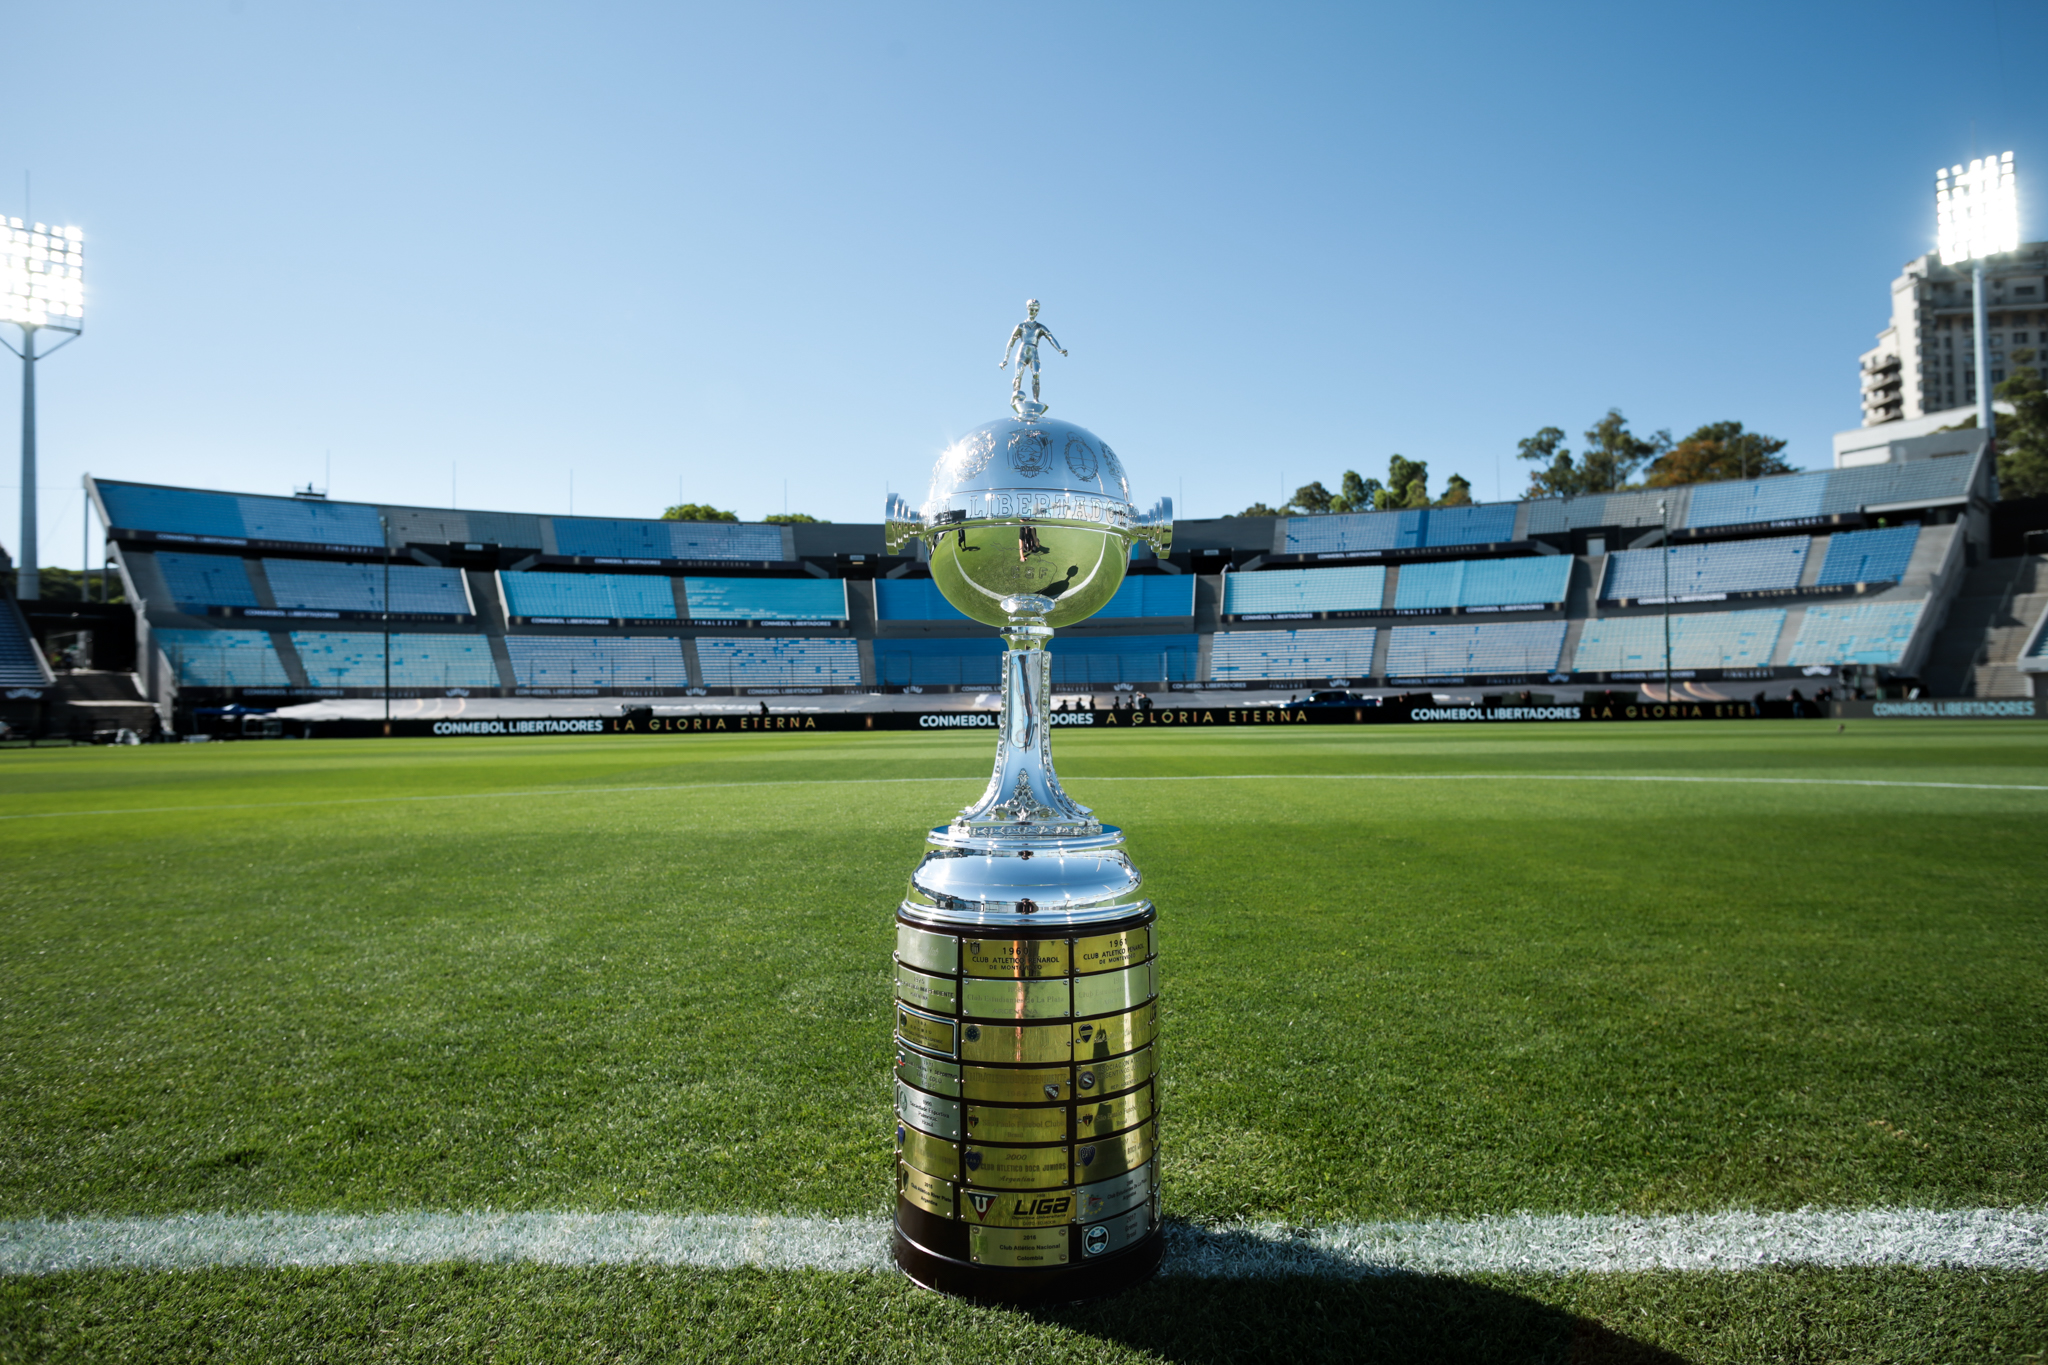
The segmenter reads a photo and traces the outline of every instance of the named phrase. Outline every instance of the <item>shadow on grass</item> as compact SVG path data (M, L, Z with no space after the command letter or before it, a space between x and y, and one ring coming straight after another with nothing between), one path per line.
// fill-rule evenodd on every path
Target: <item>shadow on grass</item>
M1033 1310L1036 1319L1177 1362L1310 1361L1403 1362L1571 1362L1575 1365L1673 1365L1684 1358L1550 1305L1469 1280L1395 1270L1362 1272L1357 1264L1293 1250L1286 1269L1256 1278L1198 1278L1174 1274L1172 1252L1162 1277L1102 1302ZM1248 1260L1258 1260L1266 1246L1238 1233L1199 1233L1204 1249L1229 1255L1239 1240Z

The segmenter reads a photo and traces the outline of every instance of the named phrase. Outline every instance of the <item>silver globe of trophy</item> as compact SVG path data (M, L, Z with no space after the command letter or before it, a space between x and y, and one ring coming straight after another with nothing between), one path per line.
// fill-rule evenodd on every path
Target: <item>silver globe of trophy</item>
M1016 363L1011 418L982 425L940 456L922 509L893 502L885 539L892 553L921 539L939 590L969 618L999 628L1006 643L994 772L983 795L948 824L935 828L898 910L896 962L897 1264L920 1285L977 1299L1020 1303L1073 1300L1115 1292L1152 1274L1161 1255L1157 1192L1156 917L1119 832L1063 792L1049 752L1050 636L1102 609L1122 583L1133 545L1143 539L1161 556L1170 548L1171 521L1140 522L1118 456L1093 432L1048 417L1039 396L1039 343L1058 344L1037 320L1037 301L1011 335L1003 364Z

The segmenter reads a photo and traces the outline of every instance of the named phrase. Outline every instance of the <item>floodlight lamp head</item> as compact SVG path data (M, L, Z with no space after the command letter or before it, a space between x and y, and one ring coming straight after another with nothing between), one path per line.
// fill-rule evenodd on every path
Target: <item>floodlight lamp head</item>
M2014 156L2008 151L2000 156L1973 159L1967 167L1958 165L1937 171L1936 198L1938 248L1943 264L1954 265L2018 249L2020 239Z
M0 322L13 323L27 329L45 328L75 333L83 330L83 233L76 227L49 227L43 224L24 225L20 218L9 218L0 234Z

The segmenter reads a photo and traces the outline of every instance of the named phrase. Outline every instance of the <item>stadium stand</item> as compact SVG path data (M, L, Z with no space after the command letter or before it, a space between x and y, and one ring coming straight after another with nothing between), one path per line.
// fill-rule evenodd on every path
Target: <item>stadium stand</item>
M1052 681L1056 684L1077 685L1085 684L1108 685L1121 682L1194 681L1200 646L1195 633L1139 636L1107 636L1089 637L1056 635L1051 642Z
M1796 476L1803 478L1824 478L1826 482L1819 509L1824 514L1854 512L1869 508L1915 503L1960 503L1968 498L1975 460L1951 457L1831 470L1818 475Z
M113 527L185 535L203 538L260 539L294 543L381 547L384 543L375 508L362 504L332 503L316 499L273 498L101 481L96 483Z
M1513 502L1480 506L1404 510L1396 512L1321 515L1287 518L1284 530L1284 553L1319 553L1491 543L1511 540L1517 509Z
M1817 473L1705 484L1693 488L1686 526L1709 527L1796 519L1821 515L1823 496L1831 471Z
M1670 618L1672 669L1766 668L1770 663L1788 614L1782 609L1751 610L1673 614ZM1659 615L1639 615L1586 621L1571 665L1574 671L1618 672L1663 669L1665 617Z
M1550 555L1521 558L1413 563L1400 567L1394 607L1407 610L1441 610L1461 607L1546 605L1565 601L1573 560L1567 555Z
M792 579L691 578L683 580L690 618L825 620L846 620L848 613L844 580Z
M15 687L41 687L49 682L25 621L11 598L0 598L0 686Z
M262 565L278 608L382 612L386 566L380 563L339 563L330 561L265 558ZM460 570L411 564L389 565L392 613L468 615L472 612ZM169 556L159 553L159 563Z
M606 637L506 635L505 639L517 683L525 687L576 688L599 687L684 687L689 685L680 639L673 637L615 636Z
M394 633L389 636L391 648L390 682L395 688L494 687L500 683L487 638L482 635ZM294 631L289 635L312 687L382 687L384 683L384 635L380 632L336 632Z
M1310 630L1266 630L1218 632L1213 639L1209 678L1217 680L1308 679L1323 677L1366 677L1372 670L1376 631L1375 627Z
M1856 664L1881 665L1898 663L1920 618L1925 602L1916 600L1867 602L1844 606L1809 606L1786 662L1793 666Z
M1385 592L1386 569L1381 565L1319 569L1287 569L1225 575L1223 614L1228 615L1344 611L1381 611Z
M858 644L854 640L798 637L699 637L696 644L706 686L823 686L856 685L861 682Z
M170 662L177 683L192 686L281 687L290 681L269 634L260 630L155 629L155 645Z
M998 637L990 636L911 640L877 639L874 644L876 682L888 686L947 686L996 687L1000 680L1002 645Z
M902 579L877 579L875 585L878 620L928 621L948 621L968 619L948 603L935 583L930 578L906 578Z
M1550 621L1393 627L1390 633L1386 672L1388 677L1405 677L1548 672L1556 668L1567 626L1565 620Z
M1102 619L1153 617L1191 617L1194 613L1195 580L1191 575L1144 575L1128 577L1097 616ZM907 620L962 621L968 619L948 603L931 579L879 579L875 581L878 620ZM694 592L691 597L693 614L696 610Z
M1817 581L1819 585L1896 582L1903 577L1918 542L1920 528L1916 523L1896 527L1841 533L1832 536Z
M159 551L156 555L156 562L180 609L196 609L201 615L207 607L256 607L259 602L240 556Z
M1608 556L1601 599L1659 598L1665 595L1667 557L1669 591L1672 596L1795 588L1799 581L1810 549L1810 538L1804 535L1762 539L1680 544L1643 550L1619 551Z
M557 552L566 556L759 561L778 561L786 559L781 528L767 524L621 520L556 517L552 519Z
M1660 491L1596 494L1564 499L1555 498L1530 501L1526 534L1535 536L1595 527L1644 527L1662 524L1663 515L1658 509L1659 502L1682 498L1689 490L1677 489L1668 494ZM1673 525L1683 524L1674 516Z
M504 590L507 614L513 617L580 617L585 618L673 620L677 614L670 580L665 576L642 574L574 573L526 571L500 573L499 578Z

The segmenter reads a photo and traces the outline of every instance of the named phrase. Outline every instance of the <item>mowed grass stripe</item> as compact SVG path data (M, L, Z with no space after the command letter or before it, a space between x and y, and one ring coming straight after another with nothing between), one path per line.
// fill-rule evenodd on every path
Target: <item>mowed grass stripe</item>
M1333 781L1426 782L1444 781L1746 784L1784 786L1852 787L1982 791L2048 792L2048 785L1830 778L1778 778L1713 775L1473 773L1344 773L1250 774L1214 773L1157 775L1093 775L1075 780L1088 782ZM907 778L791 779L765 782L689 783L615 787L560 788L263 802L16 813L0 815L2 821L171 813L196 814L218 811L406 803L466 801L819 786L866 786L911 783L962 782L955 775Z
M1169 1221L1164 1276L1226 1279L1289 1276L1345 1278L1399 1271L1440 1274L1554 1274L1729 1271L1784 1267L2048 1270L2048 1207L2006 1209L1731 1212L1654 1217L1525 1215L1467 1220L1417 1220L1296 1227L1274 1223L1211 1227ZM644 1265L835 1271L887 1271L890 1228L885 1220L729 1215L594 1213L198 1214L156 1219L27 1220L0 1224L0 1275L38 1275L84 1270L178 1270L468 1263L573 1266Z

